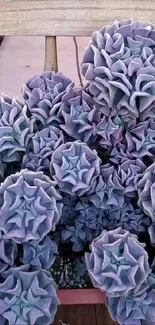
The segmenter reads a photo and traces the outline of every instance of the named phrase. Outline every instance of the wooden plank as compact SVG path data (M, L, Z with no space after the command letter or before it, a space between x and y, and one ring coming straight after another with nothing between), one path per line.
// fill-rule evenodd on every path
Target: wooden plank
M58 70L57 54L57 50L56 37L54 36L48 36L46 37L45 38L45 57L44 70L47 71L52 71L50 70L57 72Z
M53 325L61 325L60 319L64 324L75 325L96 325L96 323L95 310L94 305L81 305L75 306L77 305L73 305L71 306L59 306L58 311L55 317L55 321L54 321ZM108 324L104 323L104 318L103 321L102 325L106 325Z
M11 0L0 0L0 35L41 35L54 36L63 35L70 36L89 36L93 31L102 27L102 26L112 22L117 19L124 19L132 16L135 19L149 20L155 23L155 0L149 0L148 1L142 0L74 0L17 0L19 1Z
M104 293L99 290L100 289L92 289L66 289L59 289L57 293L60 300L61 304L66 305L70 305L74 304L78 305L85 304L104 304L105 298Z
M117 325L117 323L113 321L110 317L107 309L105 305L95 305L96 322L97 325Z

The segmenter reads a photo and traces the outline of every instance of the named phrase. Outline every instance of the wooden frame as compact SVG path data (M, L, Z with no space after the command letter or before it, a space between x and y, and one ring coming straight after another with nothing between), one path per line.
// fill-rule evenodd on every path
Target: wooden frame
M56 71L58 70L57 57L56 36L90 36L93 31L98 29L107 24L112 22L117 19L124 19L131 17L135 19L148 20L155 22L155 0L71 0L0 0L0 35L43 35L46 37L45 46L45 62L44 66L45 70L52 69Z
M105 298L104 293L99 290L100 289L92 289L59 289L57 293L60 301L62 305L79 305L98 304L104 304L105 300Z

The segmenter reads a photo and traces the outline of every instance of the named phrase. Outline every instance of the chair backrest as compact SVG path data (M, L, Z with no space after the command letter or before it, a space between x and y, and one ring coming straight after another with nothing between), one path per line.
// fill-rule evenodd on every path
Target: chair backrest
M43 35L46 37L45 46L45 71L52 68L57 72L57 59L56 36L90 36L92 32L112 22L117 19L125 19L131 17L137 20L148 20L155 22L155 0L0 0L0 35Z

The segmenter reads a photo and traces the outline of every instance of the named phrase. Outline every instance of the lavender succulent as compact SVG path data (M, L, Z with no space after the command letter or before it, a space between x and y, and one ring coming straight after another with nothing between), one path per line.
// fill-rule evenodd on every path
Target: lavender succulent
M17 246L15 242L14 241L5 239L4 235L0 230L0 273L2 273L8 266L12 266L13 265L15 260L17 256Z
M131 159L135 160L134 156L133 158L127 147L126 139L124 137L123 140L118 143L115 147L112 147L109 153L109 158L110 162L115 163L113 164L119 165L130 159L131 161Z
M17 99L12 99L6 96L0 97L0 157L1 163L11 163L21 161L21 156L26 150L27 143L30 136L33 130L33 124L29 120L26 115L26 107Z
M41 171L48 172L49 170L50 163L53 152L57 149L57 147L64 142L64 139L63 134L61 130L53 126L49 126L49 127L44 128L40 131L37 131L34 136L30 139L26 154L24 155L22 163L23 168L27 168L34 171Z
M25 101L28 106L30 114L35 118L37 122L37 126L40 128L47 123L47 119L49 118L51 109L54 110L59 108L61 104L69 94L71 90L72 93L73 84L69 78L62 75L63 74L52 72L44 72L43 74L34 76L30 79L27 82L23 87L22 93ZM56 113L54 117L55 122L59 120Z
M30 240L41 240L49 231L54 230L60 218L62 207L62 203L60 203L61 197L53 186L55 184L50 179L41 172L34 172L26 170L21 170L20 172L13 175L8 176L4 182L0 187L0 229L5 233L5 238L13 240L18 243L26 242Z
M131 157L139 158L143 160L145 157L149 157L153 161L155 153L155 122L146 121L144 122L138 123L136 127L130 130L130 132L127 132L125 136L127 149L130 154L130 158Z
M114 123L114 122L111 118L107 118L104 116L96 127L95 130L96 134L100 136L100 140L99 138L98 141L99 145L106 149L110 148L115 147L118 142L122 139L122 127L120 127Z
M60 193L62 196L63 206L62 210L62 214L59 221L60 224L69 224L74 218L76 214L75 207L78 201L78 198L74 196L72 196L63 192L60 192Z
M85 246L89 243L102 232L103 228L103 222L104 214L103 210L97 209L94 205L89 202L87 198L83 197L81 197L79 201L74 208L74 212L72 216L72 218L66 220L66 224L64 224L64 228L61 233L63 242L64 241L70 241L73 243L72 250L77 252L83 250Z
M130 124L135 124L135 121L139 116L142 121L149 116L154 116L154 107L155 93L154 89L155 85L154 77L155 73L155 60L154 56L155 36L155 28L150 22L144 21L134 21L131 19L126 20L116 21L111 25L101 28L100 30L93 33L92 38L88 47L85 52L83 60L82 71L86 79L90 81L88 89L93 96L95 101L100 107L103 113L107 116L114 116L118 114L122 120Z
M60 125L61 127L65 132L65 133L71 137L76 140L80 140L87 143L95 142L97 136L95 136L95 128L97 124L98 126L100 119L100 114L98 110L94 107L94 103L91 97L82 89L78 90L76 88L73 92L72 97L68 99L68 101L61 106L61 113L63 117L64 121L64 123Z
M155 219L155 202L154 198L155 180L155 163L154 163L148 167L143 174L139 176L139 180L137 184L138 194L138 204L144 211L152 220L153 222Z
M145 215L141 209L137 207L135 207L129 202L125 202L122 207L112 206L107 210L103 211L102 224L103 229L109 230L113 230L119 227L126 230L131 232L132 233L137 235L137 236L141 233L147 231L149 227L151 222L149 217Z
M139 159L129 159L123 162L118 168L118 175L120 179L120 183L124 188L124 192L125 196L135 198L136 194L137 186L137 175L141 174L142 173L146 170L146 167L144 163L138 158Z
M80 229L75 227L75 225L73 226L66 225L65 229L63 229L61 234L63 242L68 242L69 240L72 244L73 242L72 250L76 252L82 251L84 247L85 241L86 243L86 238L87 234L86 233L86 229Z
M138 123L137 123L136 127L130 129L130 130L126 131L122 140L114 146L112 148L110 152L110 160L116 164L120 164L129 159L135 160L137 159L146 165L150 164L154 161L155 147L155 122L153 121L148 121L150 120Z
M6 271L1 274L0 293L0 324L21 325L19 324L28 325L26 324L40 325L42 324L47 325L52 323L59 303L56 293L55 285L50 273L48 271L37 268L32 268L28 265L17 267L11 267Z
M97 155L97 153L95 150L91 150L86 144L79 141L73 142L68 142L58 147L54 152L52 156L51 165L51 174L57 182L59 187L61 191L65 192L71 195L75 195L80 196L90 191L92 187L94 182L100 173L100 165L101 161Z
M51 240L47 235L46 237L44 237L42 241L38 242L40 241L35 240L24 243L23 244L23 255L21 259L20 259L23 264L29 264L38 266L41 268L45 269L49 269L54 262L55 260L55 256L58 252L56 243Z
M155 223L152 223L149 228L148 230L150 237L151 243L154 247L155 245Z
M121 184L117 171L114 166L110 165L111 164L107 164L102 166L101 167L101 175L95 180L93 188L90 194L89 195L89 200L98 208L104 209L108 209L112 205L121 207L123 205L124 201L124 188Z
M152 281L151 276L148 276L148 278L138 291L133 292L126 296L115 297L107 296L106 299L106 304L108 308L111 318L116 321L121 325L130 325L128 324L137 325L153 325L155 322L155 290L154 288L150 289L150 286L152 286Z
M94 287L98 288L103 291L105 291L113 297L117 297L126 295L132 292L132 289L139 290L141 286L145 281L147 277L150 272L148 260L148 255L144 248L146 245L139 242L138 243L137 236L131 234L127 231L120 228L110 231L104 230L99 237L94 239L91 245L91 253L85 253L85 258L88 271L92 281Z
M75 225L76 229L85 229L86 233L87 242L92 241L93 238L98 236L102 231L103 230L102 223L103 223L104 211L95 207L95 206L89 202L88 198L82 197L84 198L81 198L75 207L75 210L77 214L77 217L75 221Z

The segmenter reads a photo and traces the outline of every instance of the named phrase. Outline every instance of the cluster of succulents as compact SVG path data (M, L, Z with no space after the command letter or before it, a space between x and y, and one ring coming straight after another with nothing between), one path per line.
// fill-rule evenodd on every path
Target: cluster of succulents
M106 304L113 319L122 325L155 325L155 166L155 27L150 23L130 19L116 22L94 33L84 54L82 72L88 83L82 88L76 88L72 81L60 73L48 72L32 77L23 87L21 100L1 96L0 101L0 324L11 325L47 325L53 322L59 301L56 288L85 288L93 286L105 292Z

